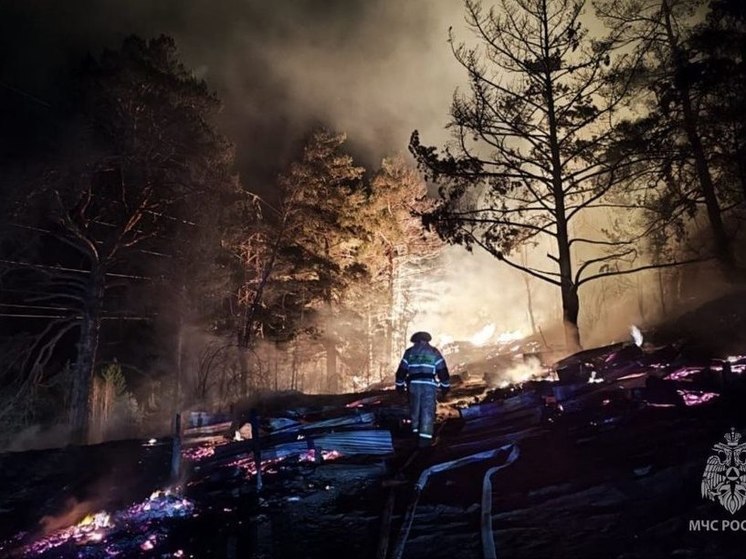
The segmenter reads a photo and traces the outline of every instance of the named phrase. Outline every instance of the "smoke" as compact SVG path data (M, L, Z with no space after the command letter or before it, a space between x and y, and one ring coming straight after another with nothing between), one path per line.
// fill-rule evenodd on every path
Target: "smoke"
M534 379L546 376L547 372L537 357L529 357L524 361L517 363L513 366L505 370L501 371L496 375L491 375L488 377L490 382L493 387L505 387L509 385L518 384Z
M421 128L425 139L441 141L453 88L465 77L453 58L446 40L448 27L463 22L461 3L449 0L398 2L394 0L303 0L279 3L250 0L227 0L218 4L204 0L133 0L125 3L112 0L83 0L63 3L45 0L31 3L17 3L0 18L0 35L5 59L0 66L0 80L6 87L3 93L19 105L35 104L29 96L11 93L7 86L54 104L62 79L89 52L96 55L103 47L116 48L124 36L133 33L149 38L164 32L175 37L185 64L215 89L225 104L220 126L236 144L240 172L253 189L264 187L299 149L298 143L312 126L322 124L349 133L354 151L371 166L388 153L405 151L411 130Z
M446 248L442 257L443 272L439 278L420 277L415 280L423 284L431 283L430 288L438 295L416 300L412 304L415 314L410 324L411 333L418 330L428 330L436 340L470 340L490 324L494 324L493 336L518 331L526 336L532 334L530 310L534 313L537 329L556 321L560 318L557 300L558 292L554 287L537 280L528 278L520 272L500 263L496 258L480 249L475 249L473 253L466 252L462 247L455 246ZM528 303L530 290L531 296L531 309Z
M29 450L37 450L61 447L69 441L70 437L70 428L65 424L58 424L51 426L43 426L39 424L34 424L22 428L12 433L8 432L2 432L3 437L9 439L8 444L4 448L0 444L0 451L7 452L17 452Z
M236 145L239 171L245 184L255 192L269 189L276 173L295 157L310 127L321 124L347 133L351 152L367 167L374 167L384 155L405 151L410 133L418 128L425 144L442 145L449 139L445 126L453 90L466 83L466 73L454 60L447 39L448 28L453 25L457 40L471 40L463 25L463 3L450 0L307 0L277 3L260 0L167 0L153 1L79 0L73 2L44 0L6 5L0 23L0 89L5 107L37 106L37 99L55 105L62 82L88 51L97 54L104 47L114 48L131 32L148 38L163 33L175 36L185 65L215 89L225 105L218 126ZM535 326L546 330L560 322L559 288L522 275L480 250L471 255L458 246L445 249L443 277L418 280L437 292L437 296L415 300L410 332L426 328L437 338L468 339L489 323L495 324L497 333L519 330L530 335ZM640 298L652 301L651 287L638 288L636 283L604 284L581 289L581 331L586 345L626 335L630 324L650 322L655 313L639 306ZM547 247L536 248L527 258L541 258L545 269ZM602 329L604 317L614 319ZM530 317L529 293L535 315ZM29 129L23 121L17 130Z
M56 531L78 523L85 517L97 510L98 506L94 503L89 501L80 502L71 496L66 502L61 512L54 515L46 515L41 518L39 522L39 529L42 536L46 536Z
M185 65L215 89L225 105L218 125L236 145L238 165L244 183L255 192L269 189L275 174L296 156L309 127L321 124L348 133L348 148L367 167L375 167L384 155L405 151L411 131L418 129L425 142L441 146L449 139L445 126L454 89L467 83L465 71L456 63L446 38L452 25L458 41L472 39L464 27L463 4L452 0L301 0L277 4L255 0L227 0L217 4L203 0L135 0L124 3L111 0L81 0L70 4L47 1L17 4L0 23L7 61L0 69L0 81L54 104L60 77L68 73L88 51L95 54L105 47L116 48L123 37L133 32L147 38L163 33L176 37ZM423 328L458 339L468 339L487 323L495 323L497 332L532 330L526 297L530 288L538 322L558 319L557 290L532 279L527 288L524 277L483 252L467 253L460 247L448 247L444 257L445 270L443 279L422 278L422 283L437 283L438 298L415 302L413 328ZM31 103L27 97L15 96L15 103Z

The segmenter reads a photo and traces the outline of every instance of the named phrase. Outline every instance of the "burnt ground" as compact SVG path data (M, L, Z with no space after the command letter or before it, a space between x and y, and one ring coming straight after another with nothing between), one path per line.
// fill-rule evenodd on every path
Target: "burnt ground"
M70 512L74 517L81 517L102 509L117 509L128 505L131 501L144 499L155 489L167 483L171 456L170 444L147 445L140 441L118 441L98 445L86 446L72 446L56 449L0 454L0 542L6 541L25 531L32 537L38 532L39 524L45 517L59 518Z
M489 459L433 475L419 496L414 489L415 480L430 466L512 444L519 448L519 458L493 476L489 520L498 558L604 558L623 559L744 557L746 542L746 505L732 514L721 505L701 497L702 476L713 446L731 429L746 430L746 358L735 358L733 374L725 375L722 358L746 347L729 321L718 318L744 304L740 297L708 310L718 320L706 328L718 348L684 340L672 345L664 328L660 338L670 345L645 350L619 344L563 360L558 383L528 383L516 388L485 393L485 385L456 383L449 403L456 408L480 399L481 405L461 409L439 423L437 446L419 451L399 419L405 412L404 402L391 391L329 397L287 395L261 410L264 416L299 417L299 407L309 422L352 413L345 405L363 396L372 396L358 409L375 413L377 427L392 430L394 452L385 456L345 456L319 463L292 456L265 466L261 493L244 465L206 460L188 463L177 490L195 506L188 514L137 521L108 534L103 542L71 542L34 553L24 546L49 529L73 525L89 512L122 510L169 485L170 442L121 441L86 447L0 454L0 557L41 557L47 559L123 557L266 558L326 558L344 555L360 559L401 558L482 558L482 488L485 471L506 461L508 449ZM701 522L744 521L739 530L706 531ZM714 393L716 398L693 405L678 394L683 390L693 394ZM588 383L589 367L605 379L601 384ZM694 315L682 317L681 325L704 325ZM402 549L402 536L410 518L412 525Z
M689 529L691 519L746 519L746 508L731 516L726 510L700 496L701 476L710 449L731 426L743 428L746 414L740 395L700 407L641 408L608 415L619 419L599 428L576 416L538 425L519 415L475 424L459 419L448 420L441 429L438 446L415 453L411 440L402 432L395 438L396 454L386 460L340 459L323 464L288 462L264 474L265 487L258 499L252 481L236 469L206 473L192 472L184 493L196 503L198 513L185 518L164 520L168 534L153 551L137 550L133 557L232 557L327 557L340 555L376 558L382 535L382 515L391 492L395 496L389 541L392 550L413 495L412 482L424 467L518 440L520 458L493 477L492 524L499 558L573 558L742 557L746 534L694 532ZM3 455L0 462L2 503L0 540L8 540L22 530L32 530L39 518L66 510L72 497L92 509L121 507L164 485L168 468L168 445L148 447L136 440L95 446ZM480 524L482 478L487 468L504 460L500 455L494 460L434 475L421 496L402 557L481 557ZM82 555L80 547L57 548L42 557L108 557L89 545Z

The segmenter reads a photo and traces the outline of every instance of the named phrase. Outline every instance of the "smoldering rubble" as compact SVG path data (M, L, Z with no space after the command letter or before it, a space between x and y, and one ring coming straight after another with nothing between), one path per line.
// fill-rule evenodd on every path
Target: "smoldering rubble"
M229 417L198 409L184 416L178 477L173 477L173 439L154 439L0 455L0 550L9 557L325 557L342 552L359 557L503 557L739 557L736 533L716 538L690 528L691 519L718 518L729 513L714 500L702 497L703 474L713 445L743 426L746 391L746 353L720 353L666 332L638 332L639 336L550 362L528 339L489 347L450 347L449 359L454 363L453 390L438 408L437 445L418 450L408 427L406 400L387 387L358 394L330 395L281 394L258 410L241 410ZM518 367L531 372L519 380L510 373Z

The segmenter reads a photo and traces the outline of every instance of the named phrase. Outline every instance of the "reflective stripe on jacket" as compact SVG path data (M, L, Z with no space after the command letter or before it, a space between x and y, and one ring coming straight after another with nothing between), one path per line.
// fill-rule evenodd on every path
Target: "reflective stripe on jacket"
M445 388L450 387L448 368L440 351L426 342L418 342L405 351L396 374L396 384L400 386L410 383L439 385Z

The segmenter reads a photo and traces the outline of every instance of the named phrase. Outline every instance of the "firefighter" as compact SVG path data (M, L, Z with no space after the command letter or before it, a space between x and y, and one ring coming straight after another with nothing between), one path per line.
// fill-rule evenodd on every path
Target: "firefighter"
M440 351L429 343L433 337L427 332L415 332L409 340L414 344L405 351L396 374L396 389L401 395L408 389L412 431L418 436L418 445L424 447L432 444L436 405L436 399L438 387L444 395L450 390L449 373L446 363Z

